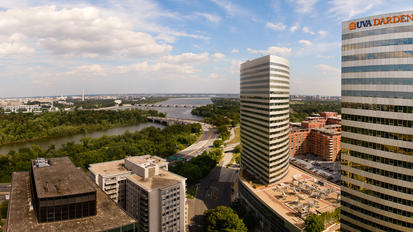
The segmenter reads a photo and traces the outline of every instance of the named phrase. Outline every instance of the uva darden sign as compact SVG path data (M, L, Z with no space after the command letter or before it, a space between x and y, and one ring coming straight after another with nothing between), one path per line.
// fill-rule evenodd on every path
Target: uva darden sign
M387 24L391 24L404 23L413 21L413 14L411 15L404 15L392 16L380 18L375 18L371 20L364 20L355 22L351 22L349 25L349 30L354 30L359 28L368 27L378 26Z

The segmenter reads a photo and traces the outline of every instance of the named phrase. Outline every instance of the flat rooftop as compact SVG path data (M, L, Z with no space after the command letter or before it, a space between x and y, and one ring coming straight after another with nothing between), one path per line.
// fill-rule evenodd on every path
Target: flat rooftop
M155 189L167 187L178 183L186 179L186 178L183 177L175 174L171 172L163 170L164 169L159 169L159 175L154 176L144 179L144 178L140 176L135 174L127 177L127 179L128 179L137 185L148 191Z
M304 207L308 207L310 204L309 212L320 214L324 212L331 211L340 206L340 204L337 200L337 193L340 197L340 187L329 182L323 180L324 186L320 185L318 182L319 179L306 172L291 165L290 164L288 174L276 184L266 187L259 184L255 189L247 180L242 177L241 181L257 196L267 205L285 219L299 228L303 230L305 218L300 217L300 210ZM320 192L325 192L322 196L318 198Z
M148 163L148 162L162 166L163 165L168 164L168 162L164 159L157 156L145 155L143 156L135 156L127 157L126 159L136 164L141 164Z
M83 179L91 185L96 192L97 202L97 215L89 217L46 223L38 223L34 210L29 210L30 192L30 179L29 172L15 172L12 176L12 188L8 214L7 231L14 232L24 232L28 231L35 232L51 232L57 231L61 232L86 231L104 231L129 225L135 223L135 220L115 204L97 185L93 184L89 177L81 170L79 170ZM76 183L71 184L76 185Z
M95 174L99 174L103 176L110 175L127 174L132 172L128 170L123 166L125 162L123 158L122 160L118 160L106 162L98 163L89 165L89 170Z
M75 166L68 157L63 157L59 158L53 158L47 159L49 162L49 166L41 167L33 166L33 172L37 193L39 198L44 198L55 197L79 194L96 191L92 183L88 182L84 177L83 171Z

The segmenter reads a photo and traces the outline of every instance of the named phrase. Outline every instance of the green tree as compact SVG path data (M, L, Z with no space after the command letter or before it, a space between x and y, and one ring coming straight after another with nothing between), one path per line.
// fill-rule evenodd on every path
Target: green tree
M10 201L7 200L3 201L0 205L0 220L1 218L5 218L7 217L8 203Z
M321 217L318 217L318 216L314 214L309 214L311 215L308 215L305 221L305 231L308 232L320 232L324 230L325 229L324 224L324 222Z
M206 218L206 232L219 232L223 231L234 232L247 232L247 228L244 223L232 209L228 207L224 206L219 206L214 209L207 210L204 214Z
M224 145L224 142L222 140L218 139L214 141L213 146L216 148L218 148L222 145Z
M241 153L241 147L242 146L238 145L234 148L233 153Z

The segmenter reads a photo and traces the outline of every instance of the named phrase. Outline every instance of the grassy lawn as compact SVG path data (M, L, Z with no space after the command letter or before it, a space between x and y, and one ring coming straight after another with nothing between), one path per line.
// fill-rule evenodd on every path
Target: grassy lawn
M235 136L232 140L228 142L228 144L232 144L239 143L240 141L240 128L239 126L235 128Z

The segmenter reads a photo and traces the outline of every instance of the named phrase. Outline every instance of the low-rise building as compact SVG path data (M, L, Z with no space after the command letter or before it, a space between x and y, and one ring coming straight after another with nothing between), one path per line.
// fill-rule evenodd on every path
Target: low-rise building
M137 231L137 224L135 220L119 207L100 189L94 184L80 168L75 167L68 157L46 159L40 158L32 161L30 172L15 172L12 176L12 187L8 210L6 229L11 232L30 231L57 231L61 232L68 231L125 231L132 232Z
M91 164L89 168L91 178L115 201L139 222L139 229L142 231L185 231L186 179L180 176L168 171L168 163L163 159L159 157L146 155L147 156L140 156L128 157L122 160Z

